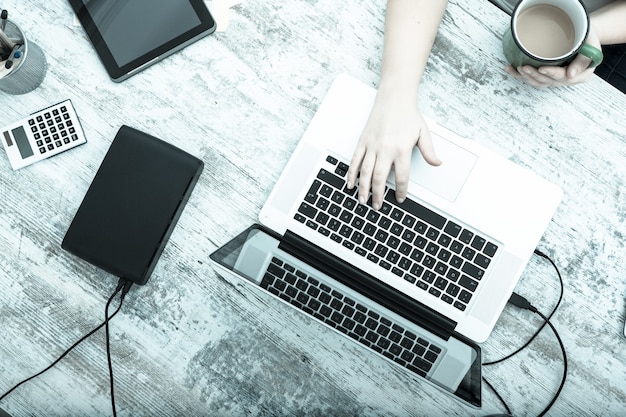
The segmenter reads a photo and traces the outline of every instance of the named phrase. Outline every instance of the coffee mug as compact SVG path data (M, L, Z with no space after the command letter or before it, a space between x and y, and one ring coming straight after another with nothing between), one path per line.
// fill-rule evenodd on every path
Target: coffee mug
M521 0L514 9L509 27L503 36L502 42L504 54L509 63L515 68L525 65L530 65L535 67L548 66L564 66L569 64L578 53L592 59L589 69L602 63L603 56L602 51L586 42L590 25L589 16L583 4L578 0Z

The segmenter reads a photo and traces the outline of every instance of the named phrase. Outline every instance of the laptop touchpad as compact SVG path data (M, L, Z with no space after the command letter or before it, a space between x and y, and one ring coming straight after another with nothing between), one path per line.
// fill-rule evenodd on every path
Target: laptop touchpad
M412 182L450 201L454 201L461 190L477 159L476 155L465 149L431 132L434 147L438 157L443 163L439 166L430 166L423 158L420 151L415 147L412 158L411 181Z

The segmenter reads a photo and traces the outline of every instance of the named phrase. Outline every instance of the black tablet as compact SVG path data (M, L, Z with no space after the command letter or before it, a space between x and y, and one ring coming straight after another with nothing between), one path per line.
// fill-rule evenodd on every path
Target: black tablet
M95 48L109 75L113 81L120 82L215 30L215 23L203 0L69 0L77 16Z

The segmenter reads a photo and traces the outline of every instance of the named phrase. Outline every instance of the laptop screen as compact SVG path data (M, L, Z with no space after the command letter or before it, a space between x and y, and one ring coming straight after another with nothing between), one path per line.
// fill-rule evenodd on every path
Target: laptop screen
M253 225L210 255L211 259L217 267L216 270L239 278L274 295L277 301L298 309L365 347L371 352L389 360L420 379L425 380L472 407L481 407L481 355L479 346L460 335L454 334L446 340L440 338L399 316L379 304L343 285L337 280L279 248L281 237L259 225Z

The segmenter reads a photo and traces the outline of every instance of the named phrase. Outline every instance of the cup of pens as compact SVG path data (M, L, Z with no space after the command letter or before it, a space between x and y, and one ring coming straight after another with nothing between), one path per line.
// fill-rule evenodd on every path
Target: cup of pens
M45 77L47 69L47 62L44 54L40 47L31 41L28 40L20 28L12 21L7 19L7 11L3 10L1 14L0 27L0 91L10 94L25 94L37 88L42 82Z

